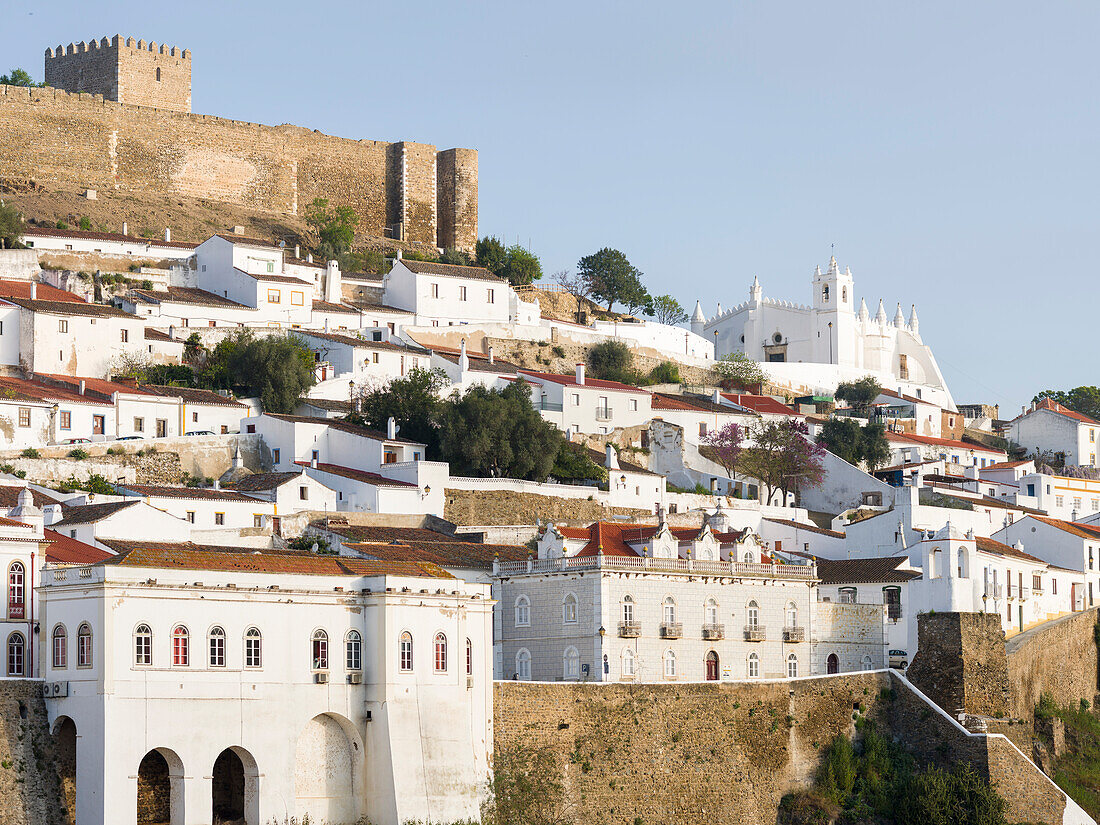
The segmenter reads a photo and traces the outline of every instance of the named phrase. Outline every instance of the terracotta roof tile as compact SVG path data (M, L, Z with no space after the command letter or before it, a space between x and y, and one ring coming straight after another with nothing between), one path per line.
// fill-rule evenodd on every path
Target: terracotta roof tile
M387 478L376 473L361 470L327 463L318 463L314 469L342 477L369 484L374 486L416 488L417 484ZM296 462L300 466L310 468L309 462Z
M337 419L331 419L303 416L280 414L265 412L267 416L292 423L298 423L327 426L345 432L373 440L394 443L402 443L420 446L425 446L420 443L399 437L388 438L385 433Z
M231 397L222 396L215 391L197 388L160 385L142 384L140 390L146 393L161 397L178 398L188 404L196 404L225 407L232 407L247 411L248 407Z
M108 517L121 510L139 503L137 498L125 501L73 506L65 509L63 518L50 526L57 528L80 524L92 523Z
M487 570L492 568L494 558L504 561L523 561L530 555L530 551L524 546L485 544L456 541L432 541L421 543L402 543L366 542L346 544L345 546L371 559L395 562L427 562L441 567L466 568Z
M1092 539L1100 539L1100 526L1093 525L1080 522L1072 522L1036 515L1032 515L1031 517L1047 525L1071 534L1081 538Z
M39 300L48 300L66 302L87 303L84 299L74 293L45 284L34 284L35 290L35 298ZM0 297L11 297L27 299L31 298L32 281L0 279Z
M215 500L249 502L256 504L264 504L254 498L232 490L207 488L195 488L183 486L169 486L134 484L120 484L120 488L143 497L160 497L169 498Z
M135 288L128 291L131 297L140 299L148 303L163 303L168 302L192 305L211 306L252 311L253 308L208 291L203 289L188 287L171 286L164 290Z
M800 415L796 410L785 405L770 396L732 393L722 393L722 397L736 405L760 414L770 414L790 416L795 417Z
M51 542L46 551L46 562L60 564L93 564L111 557L111 553L64 535L49 528L44 528L45 538Z
M133 320L139 320L138 316L126 312L118 308L104 305L81 302L45 300L36 300L10 297L3 300L31 311L59 315L103 317L110 317Z
M579 386L575 374L559 374L540 372L528 370L519 370L522 375L567 386ZM624 383L587 378L583 386L588 387L629 392L650 395L648 391Z
M410 271L419 274L427 274L466 278L491 281L506 285L507 281L497 277L482 267L447 264L432 262L425 262L402 259L398 262Z
M822 585L875 583L901 583L922 577L922 572L914 570L898 570L899 566L907 561L906 556L890 556L840 560L816 559L818 574Z
M54 237L74 239L113 241L148 245L169 248L194 249L198 244L174 241L121 234L76 230L62 230L53 228L32 226L26 226L22 233L24 237Z
M1035 405L1035 409L1022 414L1013 420L1017 420L1038 411L1043 410L1051 412L1088 424L1100 427L1100 422L1078 412L1071 410L1063 405L1048 398L1043 398Z
M1043 560L1009 545L1003 543L990 538L975 536L974 540L977 548L985 552L1038 563L1045 564Z
M801 523L791 520L768 518L763 518L764 521L797 529L841 539L845 539L845 533L819 527L815 525Z

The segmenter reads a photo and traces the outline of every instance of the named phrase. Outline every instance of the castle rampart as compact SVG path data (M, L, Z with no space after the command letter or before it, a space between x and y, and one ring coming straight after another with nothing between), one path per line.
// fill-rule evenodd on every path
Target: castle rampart
M116 102L106 94L70 93L59 89L0 86L0 143L6 147L0 171L0 193L34 186L45 190L78 193L90 188L104 194L205 199L296 216L315 197L350 206L359 216L359 231L378 237L393 237L434 246L473 251L477 238L477 152L458 148L439 153L432 145L345 139L290 125L271 126ZM73 47L73 54L107 53L101 45Z

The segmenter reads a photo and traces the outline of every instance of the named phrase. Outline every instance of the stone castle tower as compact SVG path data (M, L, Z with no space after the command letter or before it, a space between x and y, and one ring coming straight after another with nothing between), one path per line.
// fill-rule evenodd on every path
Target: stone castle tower
M177 48L115 35L111 39L105 38L45 50L45 81L47 85L70 92L96 94L117 102L181 112L191 112L191 52Z

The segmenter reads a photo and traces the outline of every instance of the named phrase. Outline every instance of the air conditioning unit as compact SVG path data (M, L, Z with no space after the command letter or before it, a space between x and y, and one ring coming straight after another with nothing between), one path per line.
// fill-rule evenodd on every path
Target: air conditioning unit
M68 696L68 681L57 681L55 682L45 682L43 686L43 695L48 698L63 698Z
M314 674L314 684L328 684L328 673L324 672L318 672Z
M357 672L347 674L347 684L358 685L362 684L362 673Z

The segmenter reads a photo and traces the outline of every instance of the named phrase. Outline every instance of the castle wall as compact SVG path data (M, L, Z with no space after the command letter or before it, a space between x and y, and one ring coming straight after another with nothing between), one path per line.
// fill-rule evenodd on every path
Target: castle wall
M67 825L70 821L63 798L71 796L72 785L71 752L61 752L51 735L40 682L25 680L0 680L0 821L8 825Z
M27 187L30 182L47 190L80 192L91 187L103 197L113 192L126 195L203 198L273 212L297 215L317 196L352 208L359 218L359 232L379 237L387 236L387 226L403 223L405 240L435 246L440 241L436 211L462 215L462 234L449 230L457 248L473 251L476 235L476 151L452 149L459 163L445 202L437 203L437 152L432 145L338 138L290 125L274 127L195 114L124 105L92 95L72 94L56 89L0 86L0 145L5 146L4 164L0 171L0 192Z
M1095 704L1098 691L1097 609L1092 609L1051 621L1013 637L1006 645L1009 677L1012 690L1011 715L1018 718L1030 719L1042 693L1049 693L1059 706L1077 706L1082 698Z

